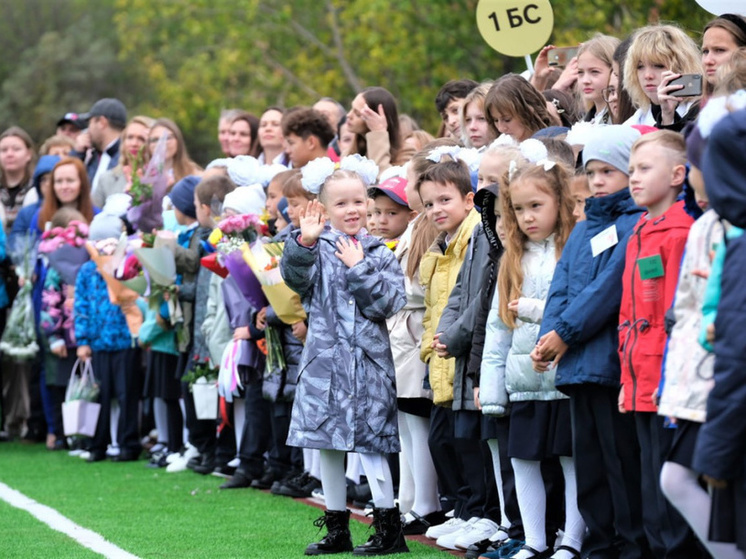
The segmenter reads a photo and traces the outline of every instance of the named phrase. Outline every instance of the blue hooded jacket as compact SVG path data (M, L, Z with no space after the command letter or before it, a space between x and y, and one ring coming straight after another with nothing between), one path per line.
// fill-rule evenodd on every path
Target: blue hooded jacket
M554 273L545 309L539 337L554 329L569 348L558 364L555 383L559 391L564 386L590 383L617 388L620 382L620 367L618 353L618 321L622 290L622 280L627 242L642 211L631 198L627 188L602 198L588 198L585 205L586 220L577 224L568 239ZM595 256L592 252L591 238L615 225L618 242Z

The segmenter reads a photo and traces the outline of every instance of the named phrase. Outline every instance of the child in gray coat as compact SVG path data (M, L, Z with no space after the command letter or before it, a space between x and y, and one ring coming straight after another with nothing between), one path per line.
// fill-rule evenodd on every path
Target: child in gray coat
M378 171L369 161L358 157L343 161L341 170L334 171L332 161L316 160L304 169L304 187L318 190L319 200L310 202L300 215L300 232L294 232L286 242L281 268L286 284L300 294L308 315L309 329L299 368L299 376L288 439L288 445L320 449L322 483L327 509L318 526L327 526L328 534L319 542L307 546L307 556L352 551L346 496L344 457L346 452L358 452L374 498L374 524L376 531L367 543L355 548L355 555L377 555L407 551L398 509L394 504L393 484L385 454L399 452L395 375L386 321L406 304L403 273L393 253L381 241L366 234L367 176L373 181Z

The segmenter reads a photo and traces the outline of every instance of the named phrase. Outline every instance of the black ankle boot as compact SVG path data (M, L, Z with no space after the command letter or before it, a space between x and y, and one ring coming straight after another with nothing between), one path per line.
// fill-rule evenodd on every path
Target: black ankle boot
M320 542L309 544L305 551L305 555L320 555L350 552L353 548L349 526L350 510L334 511L326 510L324 516L317 519L313 524L320 529L326 526L327 530L327 534Z
M365 544L355 547L352 555L363 556L370 556L383 555L397 553L409 552L403 533L401 517L398 507L386 509L373 508L373 525L375 532Z

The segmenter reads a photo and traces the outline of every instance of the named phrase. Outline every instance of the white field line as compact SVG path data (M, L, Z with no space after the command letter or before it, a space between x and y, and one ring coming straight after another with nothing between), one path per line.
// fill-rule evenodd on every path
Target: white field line
M78 525L55 510L36 501L0 482L0 499L17 508L27 512L51 528L68 536L81 545L109 559L138 559L138 557L105 540L101 535Z

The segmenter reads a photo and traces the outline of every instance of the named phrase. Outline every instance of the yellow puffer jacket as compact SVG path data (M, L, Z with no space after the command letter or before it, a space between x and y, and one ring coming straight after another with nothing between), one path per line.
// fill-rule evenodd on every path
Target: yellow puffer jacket
M431 347L441 315L447 303L450 293L455 285L461 266L466 256L472 232L480 220L479 213L472 209L443 253L440 247L446 235L442 232L421 259L420 268L420 279L425 291L425 301L426 309L423 321L424 327L421 348L421 360L429 364L429 379L433 392L433 400L435 405L450 406L453 399L453 383L455 368L455 358L444 359L437 356Z

